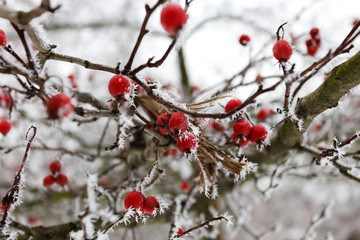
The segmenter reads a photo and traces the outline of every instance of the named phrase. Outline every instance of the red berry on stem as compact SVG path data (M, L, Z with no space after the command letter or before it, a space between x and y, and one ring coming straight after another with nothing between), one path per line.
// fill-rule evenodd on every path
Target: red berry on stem
M157 119L156 122L157 124L165 126L169 128L169 120L171 116L171 114L169 113L163 113L165 114L161 114ZM166 135L169 133L164 129L162 128L157 128L157 129L161 134Z
M240 147L244 147L249 143L249 139L244 137L245 136L239 136L235 133L233 133L232 136L232 138L234 142L234 144Z
M186 116L180 112L175 112L171 117L169 121L169 130L174 133L177 132L183 133L187 130L188 126L188 120Z
M61 173L56 177L55 181L58 185L63 186L67 184L68 184L68 179L66 175Z
M154 212L155 208L159 208L159 203L155 197L149 196L150 197L146 197L143 202L143 206L141 207L141 211L144 212L151 214Z
M244 35L241 35L239 39L239 43L244 46L246 46L251 39L250 38L248 35L242 34Z
M108 88L109 92L114 98L123 96L125 93L129 93L130 91L130 83L124 76L120 75L115 75L115 76L111 78L109 84L108 83Z
M0 28L0 46L5 47L7 43L7 37L6 33L2 30Z
M190 153L191 151L192 150L196 148L197 141L196 139L192 134L187 132L180 136L177 140L177 147L180 152L185 153Z
M183 10L180 6L173 4L168 4L162 9L160 19L162 25L166 32L167 32L171 35L175 36L177 34L178 30L180 30L187 21L187 15L184 9Z
M244 119L240 119L234 123L233 128L234 133L239 136L240 135L246 136L250 133L251 127L250 123L246 120Z
M4 135L5 135L9 132L11 128L11 124L9 122L5 121L1 121L0 124L0 133Z
M211 123L211 128L218 132L223 132L225 129L220 120L218 118L217 120L213 120Z
M242 101L238 99L234 99L230 100L226 105L225 108L225 112L227 113L241 105L242 105Z
M52 175L47 175L43 180L43 185L48 188L49 188L54 184L55 180L54 176Z
M66 95L67 94L61 93L51 97L47 102L46 105L48 115L50 119L59 119L63 118L67 116L71 113L73 109L73 105L71 103L71 98Z
M309 33L310 33L312 39L313 38L314 38L318 36L319 34L319 28L314 27L314 28L311 29Z
M181 228L178 228L177 235L179 235L183 233L185 231Z
M55 160L56 161L52 161L49 166L50 171L54 173L56 172L60 172L61 170L61 165L59 161Z
M293 51L291 45L285 40L278 40L275 44L273 48L273 54L276 59L280 61L287 61L289 60L291 56Z
M133 192L130 192L125 196L124 203L126 209L128 209L131 207L137 209L142 207L144 202L144 197L141 192L135 191L131 191Z
M251 142L255 143L259 143L259 141L262 141L266 139L268 133L266 129L262 125L258 124L252 127L250 133L247 137Z
M314 39L308 39L306 42L307 49L307 53L312 56L315 55L318 49L318 45Z

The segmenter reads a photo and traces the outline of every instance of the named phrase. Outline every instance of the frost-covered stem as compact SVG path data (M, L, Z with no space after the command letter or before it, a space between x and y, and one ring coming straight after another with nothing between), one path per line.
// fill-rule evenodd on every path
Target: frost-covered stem
M27 65L25 63L20 57L13 49L10 44L4 47L5 51L6 51L10 54L18 61L26 68L27 68Z
M136 54L139 48L141 42L144 36L149 32L146 28L146 26L150 17L155 10L163 3L166 1L164 0L158 0L158 2L151 8L147 3L145 6L146 14L141 27L137 40L130 56L128 61L124 67L123 73L126 74L131 70L132 64L134 60Z
M328 217L329 213L328 215L329 208L330 208L332 204L329 204L325 206L318 216L313 217L309 226L304 236L301 240L313 239L313 237L316 237L314 233L315 228L324 220Z
M100 156L102 147L102 144L106 134L106 132L108 129L110 121L110 119L108 119L104 128L100 137L97 148L97 152L96 156Z
M126 214L129 210L128 210L122 214L116 221L110 224L106 227L105 228L102 232L104 234L108 233L110 231L118 224L123 220Z
M34 76L36 80L40 80L37 78L39 78L37 70L35 66L34 60L33 59L31 55L31 53L24 34L25 30L19 28L15 23L11 22L12 27L14 28L18 35L20 39L25 50L28 61L28 66L33 72Z
M101 64L91 62L87 60L76 57L66 55L53 52L54 51L50 51L46 53L44 53L45 61L49 59L73 63L83 66L84 68L96 70L104 71L116 74L117 74L121 73L115 68L117 67L112 67Z
M180 234L175 235L174 238L174 239L179 238L193 231L197 230L201 228L209 225L213 222L215 221L219 221L224 220L228 222L229 220L226 218L222 216L218 217L215 217L202 223L187 230Z
M37 129L35 126L31 126L28 130L26 134L26 138L28 141L23 158L22 162L18 171L15 177L13 185L11 189L10 189L2 200L2 205L5 206L5 210L3 216L3 217L0 223L0 227L3 228L6 223L8 215L8 212L12 204L14 204L18 199L18 195L21 185L20 187L21 181L21 177L23 170L25 164L28 158L28 154L32 143L36 135ZM30 130L32 130L32 134L28 139L28 133L29 135Z

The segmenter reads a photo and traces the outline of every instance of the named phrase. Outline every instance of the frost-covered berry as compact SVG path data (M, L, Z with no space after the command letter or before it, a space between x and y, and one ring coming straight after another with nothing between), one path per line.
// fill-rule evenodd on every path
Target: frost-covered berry
M244 46L246 46L250 40L251 40L249 36L245 34L241 35L239 39L239 43Z
M311 29L309 33L310 33L312 39L313 38L314 38L318 36L319 34L319 28L314 27L314 28Z
M247 137L251 142L255 143L259 143L259 141L262 141L266 139L268 133L264 126L258 124L253 126L252 126L251 130L248 136Z
M55 178L56 185L57 184L61 186L65 186L64 185L68 184L68 179L66 175L61 173Z
M124 203L126 209L128 209L131 207L135 209L141 208L143 205L144 201L144 197L142 193L137 191L134 191L130 192L125 196Z
M175 36L177 34L178 30L180 30L187 21L187 15L184 9L183 10L180 6L173 4L168 4L162 9L160 19L162 25L166 32L167 32L171 35Z
M258 113L257 115L257 119L260 121L262 121L270 115L275 113L275 111L271 109L269 110L265 109L261 109Z
M5 121L1 121L0 124L0 133L4 135L6 135L11 129L11 124L9 122Z
M70 97L63 93L62 93L55 95L48 99L46 106L49 119L59 119L63 118L67 116L71 113L73 109L73 105L71 103L71 97Z
M4 95L0 95L0 107L2 107L6 109L9 109L11 105L12 101L10 95L7 93L2 94Z
M55 180L54 176L52 175L47 175L43 180L43 185L48 188L49 188L54 184Z
M187 130L188 126L188 120L186 116L180 112L176 112L170 117L169 124L169 130L174 133L177 132L183 133Z
M187 132L180 136L177 140L177 147L180 152L185 153L190 153L191 151L192 150L196 148L197 141L195 136L194 136L190 133Z
M7 37L6 33L2 30L0 28L0 46L5 47L7 43Z
M55 160L56 161L52 161L49 166L49 170L54 173L56 172L60 172L61 170L61 163L59 161Z
M171 116L171 114L169 113L165 113L163 114L162 114L157 118L156 123L158 124L166 127L169 128L169 120ZM163 128L157 128L157 129L161 134L166 135L169 133Z
M280 61L285 61L285 62L289 60L291 56L293 51L291 46L290 43L285 40L278 40L275 44L273 48L273 54L276 59Z
M225 112L227 113L241 105L242 105L242 101L238 99L234 99L230 100L226 105L225 108Z
M159 208L159 203L157 199L155 197L149 196L150 197L146 197L143 202L143 206L141 207L141 211L144 212L151 214L153 213L156 208Z
M210 126L211 126L212 129L218 132L223 132L225 129L225 127L224 127L219 119L214 120L212 121Z
M125 94L130 92L130 83L128 79L121 75L115 75L115 76L111 78L109 82L108 87L109 92L114 98L123 96Z
M234 123L233 128L234 133L239 136L240 135L246 136L250 133L251 127L250 123L247 120L243 119L239 119Z
M309 55L314 56L316 53L318 49L318 45L314 39L309 39L307 40L306 40L307 52Z
M235 133L233 133L232 136L232 138L234 142L234 144L240 147L244 147L249 143L249 139L243 136L239 136Z

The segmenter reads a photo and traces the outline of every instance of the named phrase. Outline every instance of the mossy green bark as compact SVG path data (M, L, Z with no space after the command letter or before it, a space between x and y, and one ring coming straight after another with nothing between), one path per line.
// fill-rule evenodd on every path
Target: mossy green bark
M291 148L292 149L302 142L301 141L302 136L313 120L317 116L326 110L337 106L340 99L350 91L354 87L360 84L360 52L359 52L348 60L333 69L330 76L326 79L322 85L317 88L314 92L303 98L299 99L296 109L296 114L299 119L302 120L302 130L299 130L296 122L291 120L286 121L282 127L279 130L276 137L271 140L271 144L264 152L255 154L254 156L249 156L249 160L259 163L275 163L281 161Z

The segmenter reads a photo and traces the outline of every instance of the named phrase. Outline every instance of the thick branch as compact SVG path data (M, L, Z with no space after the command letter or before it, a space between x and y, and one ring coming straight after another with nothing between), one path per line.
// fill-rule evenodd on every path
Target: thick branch
M347 94L352 88L360 84L360 52L342 64L334 68L331 74L320 87L306 97L299 99L296 110L297 117L303 121L301 132L296 123L291 120L287 120L282 128L280 128L276 137L276 138L271 141L271 146L268 147L266 152L260 153L250 157L250 160L259 163L274 163L278 161L287 154L288 151L293 148L301 142L301 137L312 122L315 117L326 110L337 106L340 98Z

